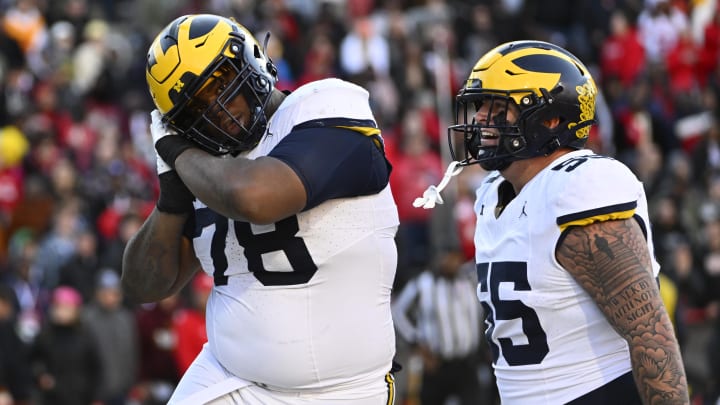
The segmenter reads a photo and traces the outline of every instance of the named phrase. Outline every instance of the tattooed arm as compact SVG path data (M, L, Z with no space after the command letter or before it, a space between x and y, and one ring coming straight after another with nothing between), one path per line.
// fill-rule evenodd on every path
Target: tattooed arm
M180 291L180 290L200 267L199 263L194 254L190 241L182 235L187 216L164 213L155 209L132 239L128 242L123 256L122 277L122 288L130 300L141 302L149 302L158 301Z
M646 241L643 233L634 219L594 223L589 226L569 228L556 253L557 259L594 300L616 331L628 342L635 381L644 404L689 404L686 376L679 348L671 322L661 299L656 280L653 275Z

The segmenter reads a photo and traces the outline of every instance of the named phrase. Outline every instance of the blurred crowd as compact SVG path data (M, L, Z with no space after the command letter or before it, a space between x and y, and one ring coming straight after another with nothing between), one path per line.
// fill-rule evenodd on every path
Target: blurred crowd
M141 305L124 300L118 284L124 246L154 206L158 192L154 153L148 128L152 103L144 81L146 49L160 29L178 15L206 12L235 17L264 43L268 32L267 52L279 69L279 89L292 90L309 81L336 76L366 86L394 168L391 181L402 222L398 233L399 259L396 292L400 292L425 272L440 272L450 251L472 263L474 222L474 189L485 174L478 166L465 169L451 185L445 204L434 210L415 209L411 203L431 184L439 183L449 159L445 129L453 120L453 98L478 57L501 42L517 39L542 39L568 48L590 67L601 91L589 148L627 163L645 184L650 205L663 294L678 331L695 404L714 404L720 394L720 16L716 0L384 0L0 0L0 404L162 404L203 342L203 307L211 281L199 275L182 293L159 303ZM429 366L427 353L415 357L416 343L400 334L399 353L408 367L400 372L399 403L418 404L418 370ZM478 403L493 404L492 382L481 342L471 346L477 382L484 393ZM445 396L459 404L460 394Z

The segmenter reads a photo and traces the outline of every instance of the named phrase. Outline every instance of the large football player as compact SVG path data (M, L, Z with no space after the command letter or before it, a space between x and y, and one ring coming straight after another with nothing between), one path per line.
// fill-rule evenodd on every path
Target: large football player
M399 219L388 183L391 168L385 157L382 139L369 105L369 95L363 88L334 78L305 84L289 95L276 89L277 70L249 31L231 19L210 15L187 15L174 20L157 36L148 52L146 78L157 109L152 113L151 131L158 157L161 194L155 209L125 249L122 284L129 295L139 301L155 301L178 292L197 271L205 271L214 277L214 287L207 305L207 344L183 377L171 399L171 404L385 404L393 402L392 362L395 346L390 300L397 259L394 238Z
M646 198L643 186L625 164L584 149L595 114L596 86L586 67L576 57L556 45L536 41L518 41L500 45L479 59L456 99L456 123L447 130L456 167L479 163L489 173L476 193L477 226L475 236L478 295L486 314L486 337L492 350L495 374L503 404L687 404L688 392L682 359L672 325L658 291L657 277L659 268L654 256Z

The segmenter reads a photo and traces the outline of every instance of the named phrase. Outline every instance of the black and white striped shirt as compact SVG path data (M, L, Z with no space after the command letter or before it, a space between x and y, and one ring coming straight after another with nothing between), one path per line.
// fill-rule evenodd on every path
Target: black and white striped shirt
M392 304L395 326L399 334L408 342L427 345L433 353L446 360L464 357L475 352L478 348L481 331L481 318L482 310L476 295L476 282L462 273L453 278L442 277L428 270L408 282Z

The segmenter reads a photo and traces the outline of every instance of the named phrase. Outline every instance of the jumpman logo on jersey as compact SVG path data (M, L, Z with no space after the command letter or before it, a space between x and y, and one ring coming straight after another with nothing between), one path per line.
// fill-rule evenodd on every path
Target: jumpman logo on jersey
M527 213L526 213L525 209L527 202L528 201L525 201L522 207L521 213L520 214L518 218L520 218L524 216L527 217Z

